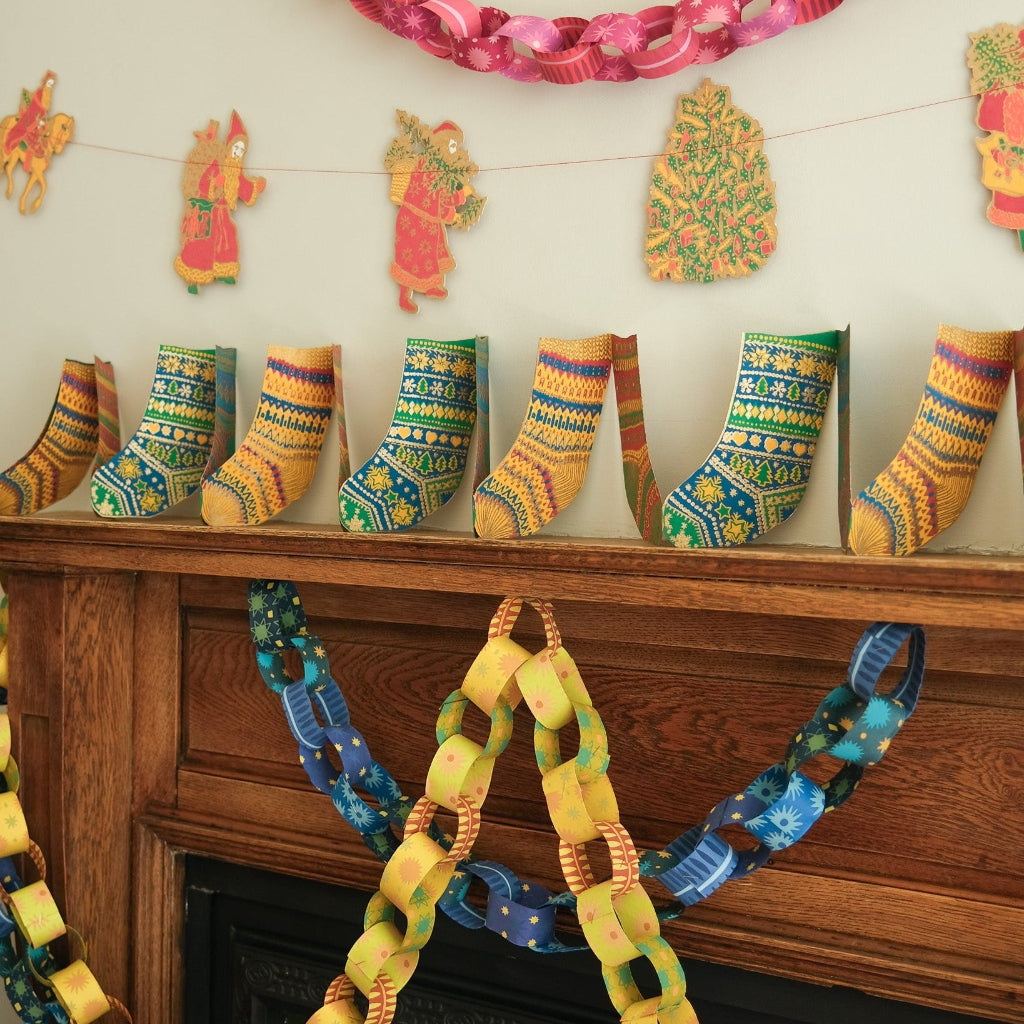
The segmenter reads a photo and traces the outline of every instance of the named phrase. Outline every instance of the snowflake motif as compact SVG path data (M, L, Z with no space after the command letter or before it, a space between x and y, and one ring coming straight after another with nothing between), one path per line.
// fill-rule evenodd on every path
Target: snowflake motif
M350 532L362 532L368 529L367 524L360 513L354 512L344 523L345 528Z
M799 773L795 773L790 777L787 789L787 793L794 797L801 796L805 790L805 785L809 780L804 776Z
M819 360L816 367L815 376L823 382L830 383L834 374L834 368L832 363L827 360Z
M748 394L753 391L755 385L751 378L741 378L740 383L740 389L743 393Z
M816 819L822 815L824 811L825 801L825 795L821 788L816 786L812 792L810 798L810 802L813 815Z
M783 832L775 831L758 837L768 848L777 851L785 849L792 843L791 838Z
M733 12L724 4L717 4L707 8L705 12L705 23L712 23L726 24L734 22ZM734 4L734 8L737 12L740 8Z
M769 770L757 777L746 790L747 794L761 800L766 804L774 804L784 792L776 772Z
M765 813L765 818L780 831L790 836L799 831L803 824L803 819L797 808L792 803L772 808Z
M374 820L375 814L364 802L356 798L347 805L345 817L356 829L361 830L367 826Z
M405 27L405 30L411 34L419 33L425 30L426 19L422 11L418 8L414 6L409 6L404 8L401 17Z
M800 358L796 367L797 372L800 376L807 377L814 377L818 366L818 360L811 356L805 355Z

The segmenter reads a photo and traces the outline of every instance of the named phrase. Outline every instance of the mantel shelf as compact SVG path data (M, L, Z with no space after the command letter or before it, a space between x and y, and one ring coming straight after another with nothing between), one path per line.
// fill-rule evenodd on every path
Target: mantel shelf
M540 537L511 541L487 541L468 534L421 531L380 535L357 535L322 525L275 523L258 527L212 528L195 519L161 517L155 521L103 520L83 514L0 517L0 566L65 571L81 570L187 574L212 577L264 577L418 591L535 595L638 606L727 610L751 614L784 611L796 617L912 620L935 625L970 625L992 628L1020 628L1021 612L1017 602L1024 597L1024 556L917 553L909 558L863 558L827 548L756 545L726 549L683 550L647 545L640 541Z
M136 1020L181 1024L185 858L192 853L373 891L380 871L355 833L345 833L332 803L307 785L279 705L255 673L244 593L251 578L292 579L339 674L352 713L405 794L419 793L436 747L437 708L474 660L500 597L515 595L550 599L614 742L617 796L638 849L660 849L676 835L672 822L697 823L731 785L744 785L780 755L793 728L840 678L864 626L878 619L928 626L929 675L925 700L859 798L772 865L664 926L669 942L692 957L1017 1022L1024 992L1021 976L1021 732L1024 727L1024 557L919 553L904 559L855 557L839 550L758 544L723 550L680 550L640 542L541 536L501 542L419 528L400 534L356 535L331 526L273 522L260 527L212 528L195 518L120 520L53 512L29 517L0 517L0 572L10 600L10 716L34 838L48 853L57 900L93 943L93 964L110 991L127 993ZM541 792L528 728L510 744L491 790L479 855L531 866L539 885L561 885L548 805ZM520 627L525 645L538 641L536 620Z

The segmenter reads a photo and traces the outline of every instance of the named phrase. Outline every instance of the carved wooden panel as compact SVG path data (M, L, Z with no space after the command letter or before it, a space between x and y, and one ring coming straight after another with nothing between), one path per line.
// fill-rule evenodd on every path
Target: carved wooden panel
M620 814L640 849L659 848L782 755L789 737L843 676L857 636L874 619L920 620L927 627L930 664L919 709L853 800L751 879L728 884L664 931L680 954L1012 1021L1024 1015L1024 870L1018 853L1024 844L1024 686L1024 564L1011 559L944 557L873 561L824 552L768 550L698 553L574 542L496 544L451 537L362 538L290 527L255 530L204 530L187 523L101 523L43 518L0 521L0 562L10 576L12 677L46 681L11 695L31 830L53 848L57 892L85 921L97 965L155 1022L180 1020L179 912L173 908L184 851L372 891L381 867L300 770L278 703L255 672L245 610L246 581L255 576L294 578L360 731L409 796L419 796L434 747L434 717L486 638L487 623L505 593L532 593L552 600L566 643L608 728ZM563 888L532 749L532 724L524 716L497 767L478 850L551 887ZM540 646L539 623L525 612L515 635L526 647ZM467 716L466 732L482 739L484 724Z

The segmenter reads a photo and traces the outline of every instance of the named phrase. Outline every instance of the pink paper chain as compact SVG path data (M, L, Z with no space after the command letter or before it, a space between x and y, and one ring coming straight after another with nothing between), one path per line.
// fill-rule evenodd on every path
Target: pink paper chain
M573 84L592 79L600 81L627 81L665 77L693 64L710 64L739 49L773 38L794 25L816 20L838 7L842 0L774 0L761 14L742 20L743 9L753 0L681 0L673 6L653 6L635 14L609 13L592 18L564 17L552 21L536 16L513 16L495 7L478 7L469 0L349 0L359 13L431 54L476 72L496 72L515 81ZM607 47L621 52L608 54Z

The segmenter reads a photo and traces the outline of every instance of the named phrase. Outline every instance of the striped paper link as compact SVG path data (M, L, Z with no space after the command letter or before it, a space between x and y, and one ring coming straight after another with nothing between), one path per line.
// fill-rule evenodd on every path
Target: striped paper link
M479 37L484 34L480 16L480 12L470 0L426 0L419 6L436 14L448 27L453 38Z
M798 0L798 11L795 24L800 25L816 20L832 12L841 4L844 0Z
M848 671L847 683L860 699L867 701L871 699L882 673L891 662L905 641L909 639L907 668L890 696L907 707L907 716L914 710L922 683L925 667L925 634L920 626L898 623L875 622L867 629L855 647Z
M113 364L96 357L94 361L98 409L98 443L96 461L96 467L102 465L120 450L121 442L119 411L114 369Z
M351 6L360 14L369 20L377 24L383 24L383 14L381 5L375 0L350 0Z
M685 906L692 906L705 899L732 877L738 862L738 856L732 846L714 832L707 832L695 843L689 853L683 856L676 865L655 876L681 904ZM667 849L671 851L678 845L684 847L689 846L699 829L694 829L675 840Z
M473 488L474 492L490 473L489 389L489 355L488 350L489 340L488 336L476 336L476 432L474 452L474 465Z
M681 30L673 29L669 41L652 49L625 56L640 78L653 79L667 76L690 66L696 58L699 44L699 35L687 26Z
M572 17L554 19L553 23L559 30L565 47L559 51L535 51L535 56L542 78L549 83L562 85L577 84L593 78L606 60L601 47L579 41L588 24L585 19Z
M237 355L236 349L217 346L215 350L215 399L214 424L210 455L203 472L204 479L212 474L234 454L236 442L236 409L235 390Z

